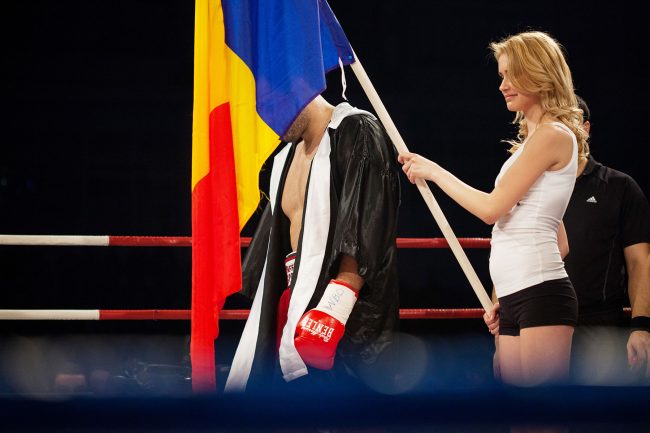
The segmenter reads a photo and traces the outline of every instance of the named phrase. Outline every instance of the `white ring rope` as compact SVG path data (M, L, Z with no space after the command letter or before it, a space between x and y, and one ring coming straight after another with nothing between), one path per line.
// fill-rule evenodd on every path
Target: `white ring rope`
M32 245L55 246L109 246L109 236L79 236L73 235L67 236L63 235L0 235L0 245Z
M0 320L100 320L100 310L33 310L12 310L2 309L0 312Z

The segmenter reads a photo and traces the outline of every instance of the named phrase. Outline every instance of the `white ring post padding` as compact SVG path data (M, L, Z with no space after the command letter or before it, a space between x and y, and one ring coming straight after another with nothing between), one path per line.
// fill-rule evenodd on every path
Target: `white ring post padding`
M10 310L4 309L0 311L0 320L100 320L100 310L42 310Z
M0 245L28 245L73 246L109 246L109 236L78 236L44 235L0 235Z
M458 241L440 207L434 197L425 180L417 179L416 184L422 196L460 265L485 311L491 311L493 307L491 300ZM355 62L350 65L372 105L399 153L408 152L408 149L368 76L355 53Z

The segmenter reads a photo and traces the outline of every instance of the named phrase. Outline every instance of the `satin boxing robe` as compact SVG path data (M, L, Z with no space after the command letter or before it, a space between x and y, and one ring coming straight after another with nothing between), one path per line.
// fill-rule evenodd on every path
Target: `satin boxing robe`
M286 286L284 259L291 250L288 219L280 208L285 181L295 150L296 144L288 144L275 156L271 175L270 200L263 214L243 263L243 285L241 293L253 298L253 304L233 361L226 385L227 392L262 389L277 383L279 377L288 382L316 371L304 365L293 343L296 325L304 313L317 305L330 279L337 277L341 255L349 255L357 261L359 275L366 281L346 325L345 334L338 346L335 361L335 370L359 374L361 369L374 363L383 351L391 345L399 320L398 281L396 263L396 231L400 191L397 152L382 127L373 115L343 103L336 107L310 167L302 224L292 282L288 317L278 352L276 338L277 304Z

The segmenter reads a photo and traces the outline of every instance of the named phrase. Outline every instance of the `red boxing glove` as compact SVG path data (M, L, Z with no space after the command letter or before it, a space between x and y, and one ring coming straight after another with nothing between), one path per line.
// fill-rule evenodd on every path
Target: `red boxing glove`
M295 347L303 360L307 365L319 369L328 370L333 367L337 345L345 333L345 325L357 299L358 293L353 287L339 280L331 280L326 289L322 298L317 306L303 315L298 324L294 340Z

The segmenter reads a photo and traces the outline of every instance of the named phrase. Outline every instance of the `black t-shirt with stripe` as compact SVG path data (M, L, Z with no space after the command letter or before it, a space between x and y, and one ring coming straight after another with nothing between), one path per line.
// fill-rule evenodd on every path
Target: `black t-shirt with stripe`
M580 312L580 323L590 325L614 325L620 323L622 307L626 304L627 279L623 249L631 245L643 242L650 242L650 206L646 197L640 187L629 175L602 165L590 157L583 173L576 181L576 185L564 217L564 221L569 241L570 252L565 259L565 266L578 296Z

